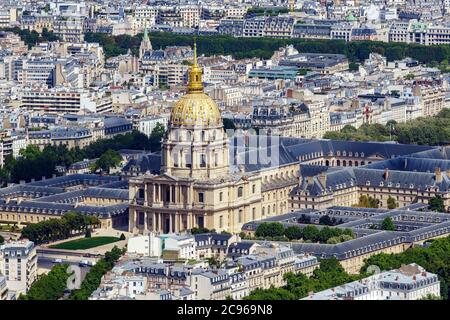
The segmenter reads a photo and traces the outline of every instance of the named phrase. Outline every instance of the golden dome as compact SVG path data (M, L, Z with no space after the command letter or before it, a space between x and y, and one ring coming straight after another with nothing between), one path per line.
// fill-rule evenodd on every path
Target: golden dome
M189 72L188 93L183 96L174 106L171 111L170 124L173 126L185 125L206 126L222 126L222 121L220 111L216 103L207 95L203 92L202 75L202 69L197 65L196 44L194 44L194 63Z

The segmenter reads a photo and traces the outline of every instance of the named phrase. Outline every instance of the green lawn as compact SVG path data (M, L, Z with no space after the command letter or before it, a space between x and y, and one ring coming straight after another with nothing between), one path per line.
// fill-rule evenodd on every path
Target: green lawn
M117 237L112 237L104 236L102 237L96 237L79 239L65 242L55 245L50 246L50 248L70 250L81 250L88 249L100 246L111 243L121 240Z

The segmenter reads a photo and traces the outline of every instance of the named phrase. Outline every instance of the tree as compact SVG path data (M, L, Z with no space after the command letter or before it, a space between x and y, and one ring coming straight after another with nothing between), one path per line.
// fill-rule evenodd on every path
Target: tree
M150 141L151 151L160 151L161 149L161 141L166 131L164 125L158 122L155 127L152 131L150 135Z
M306 215L307 214L303 214L299 217L301 218L298 218L297 222L303 224L310 224L311 222L311 217Z
M330 216L326 215L324 216L322 216L319 220L319 224L324 225L333 226L338 224L339 222L336 218L332 217L332 219Z
M378 208L379 206L379 200L370 196L365 195L361 195L358 203L356 206L358 207L369 208Z
M31 160L38 158L42 153L37 145L29 145L24 149L20 150L19 153L20 156L25 158Z
M296 273L288 272L283 277L286 282L286 285L280 288L276 288L272 287L268 289L257 289L251 292L250 295L244 298L246 300L296 300L301 299L307 296L309 292L318 292L353 281L357 280L362 276L352 276L347 274L339 262L336 258L332 258L328 259L324 259L320 261L320 268L314 270L312 275L309 279L304 273Z
M96 167L99 168L103 171L110 172L110 169L116 167L121 163L122 159L121 155L116 151L109 149L104 153L103 153L97 161L96 163Z
M284 231L284 235L290 240L294 240L301 239L302 237L302 230L297 226L288 226Z
M429 206L429 210L434 211L441 212L446 212L444 202L441 196L439 195L437 195L429 200L428 204Z
M354 62L350 62L352 63L349 63L349 70L352 71L358 71L359 69L360 64Z
M398 205L393 197L389 196L387 200L387 205L388 209L393 209L397 208Z
M257 228L255 234L258 237L280 237L284 235L284 227L281 223L277 222L270 223L266 222L262 222Z
M389 254L383 253L371 256L366 260L364 266L360 269L363 274L367 269L370 265L376 265L382 270L390 270L399 268L403 264L416 263L425 269L429 272L437 274L440 281L441 295L444 299L448 299L450 291L450 267L448 261L450 261L450 235L445 238L435 239L429 246L425 247L419 246L410 248L401 253L393 254Z
M444 300L440 297L435 295L429 294L426 295L426 296L418 300Z
M87 230L99 224L98 218L94 216L87 216L77 212L68 212L61 217L61 219L51 219L35 223L29 224L21 230L21 237L28 239L38 244L59 240L66 239L75 234L79 234L83 232L86 234Z
M4 237L1 235L0 236L0 245L4 243L5 241Z
M72 291L69 297L70 300L86 300L90 297L94 290L98 288L101 282L101 277L113 268L115 264L125 252L125 249L120 249L115 245L111 251L106 252L104 258L100 259L89 271L86 275L79 289Z
M302 229L303 235L303 239L307 241L317 242L319 239L319 231L316 226L309 225Z
M223 118L223 127L225 131L228 130L235 130L236 128L234 123L231 119L227 118Z
M390 231L394 231L396 230L395 225L391 217L387 217L382 221L381 228L383 230Z
M91 233L91 229L89 228L87 228L85 234L85 238L91 238L92 237Z
M32 284L26 295L20 295L18 300L56 300L60 299L63 295L67 285L67 281L70 275L67 271L68 265L66 264L55 264L48 274L39 275L36 281L32 283Z
M214 229L210 230L206 228L202 227L193 227L190 231L191 234L193 235L197 234L210 233L214 233L215 231Z

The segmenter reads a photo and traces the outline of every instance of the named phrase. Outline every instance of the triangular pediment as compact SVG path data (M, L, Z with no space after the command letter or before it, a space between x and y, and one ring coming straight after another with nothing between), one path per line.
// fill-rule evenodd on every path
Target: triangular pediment
M180 180L176 177L166 173L161 173L163 174L158 175L153 178L153 180L164 181L178 181Z

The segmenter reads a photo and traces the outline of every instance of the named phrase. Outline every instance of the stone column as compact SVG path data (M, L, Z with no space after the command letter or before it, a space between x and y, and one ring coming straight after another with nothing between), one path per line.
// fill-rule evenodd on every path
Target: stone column
M169 233L172 233L173 231L173 221L172 214L169 214Z
M159 220L158 218L159 222L159 232L163 232L163 227L162 229L163 222L162 222L164 214L163 216L163 213L160 213L159 216Z
M152 222L152 230L155 231L156 231L156 213L153 213Z
M129 232L134 232L134 209L129 209Z
M148 231L148 216L146 211L144 211L144 233Z
M147 185L144 181L144 206L148 206L148 190Z
M187 229L191 229L190 217L191 215L189 212L186 216L187 225Z

